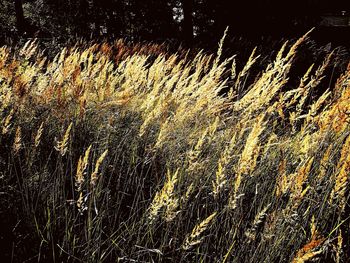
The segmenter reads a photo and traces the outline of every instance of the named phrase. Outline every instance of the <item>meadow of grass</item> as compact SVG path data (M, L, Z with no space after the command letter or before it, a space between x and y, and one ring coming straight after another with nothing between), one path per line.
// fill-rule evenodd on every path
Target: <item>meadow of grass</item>
M333 86L327 86L323 80L336 62L334 51L326 54L323 62L316 64L311 61L296 83L289 80L299 49L309 39L306 35L293 43L286 42L261 72L251 73L262 58L255 49L242 68L237 67L237 57L224 58L222 54L223 38L216 55L209 55L203 52L193 55L186 51L170 54L163 45L127 45L120 41L110 44L84 44L63 48L53 59L45 57L35 41L30 41L20 48L0 47L0 212L1 234L0 247L2 262L308 262L347 262L350 257L350 208L349 204L350 156L350 63Z

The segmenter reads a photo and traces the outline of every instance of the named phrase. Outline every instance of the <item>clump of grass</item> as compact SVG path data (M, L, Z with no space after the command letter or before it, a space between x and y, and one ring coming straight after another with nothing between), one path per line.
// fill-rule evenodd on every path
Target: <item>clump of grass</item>
M223 57L224 38L220 41L218 54L213 55L202 52L195 54L181 50L173 55L165 45L147 44L127 44L123 42L93 44L83 43L61 49L54 58L46 58L35 41L27 42L22 49L0 47L0 186L1 210L0 222L6 230L2 239L9 241L3 246L5 260L21 262L30 259L40 262L109 262L117 259L134 262L176 261L187 262L301 262L317 260L341 262L349 258L349 160L350 62L333 89L325 79L337 53L329 52L321 63L310 61L298 82L290 80L301 48L308 41L309 33L293 43L287 42L268 59L256 47L244 65L239 66L239 56ZM256 75L262 59L271 62Z

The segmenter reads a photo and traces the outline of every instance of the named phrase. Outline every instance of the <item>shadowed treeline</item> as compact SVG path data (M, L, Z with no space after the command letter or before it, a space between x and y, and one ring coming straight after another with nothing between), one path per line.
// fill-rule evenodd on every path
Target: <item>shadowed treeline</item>
M124 38L135 40L177 40L191 45L195 43L217 43L225 28L230 25L231 34L252 38L258 38L262 36L270 36L276 39L295 37L320 24L322 15L328 13L335 13L339 14L343 11L350 11L350 1L340 0L331 1L321 0L304 0L288 1L266 0L237 1L221 0L153 0L144 1L130 0L79 0L75 1L63 0L2 0L0 4L0 35L2 39L6 37L16 40L23 37L57 38L65 40L75 37L82 37L86 39L97 38L109 39ZM334 41L347 45L346 34L350 31L338 32L336 28L330 32L324 29L319 29L319 39L327 42Z

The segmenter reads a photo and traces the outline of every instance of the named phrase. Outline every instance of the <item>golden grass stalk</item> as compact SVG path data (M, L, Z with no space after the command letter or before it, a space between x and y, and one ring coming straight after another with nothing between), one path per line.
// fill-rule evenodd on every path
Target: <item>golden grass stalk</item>
M101 155L96 162L94 171L91 176L90 183L93 188L96 184L98 179L98 175L99 169L101 165L106 157L108 153L108 149L101 154Z
M37 132L34 140L34 145L36 149L39 146L41 139L44 127L44 122L42 122Z
M315 216L313 215L311 219L310 227L310 231L311 237L316 237L318 233L317 230L317 226L315 222Z
M219 64L222 54L224 42L228 32L229 27L227 26L225 30L222 38L220 39L219 46L217 53L217 55L216 59L214 63L214 67L215 67Z
M185 195L183 195L181 199L183 204L186 204L188 201L193 192L195 187L194 188L194 183L192 182L187 188Z
M342 148L341 153L340 159L338 165L337 165L340 170L337 175L334 187L332 190L330 198L330 202L332 203L336 200L338 200L339 206L341 210L343 210L345 206L346 202L345 196L348 184L349 184L350 164L350 136L348 136Z
M255 240L258 228L263 224L268 214L267 213L271 205L272 204L270 204L266 206L258 213L257 213L252 224L251 228L246 231L245 234L250 240Z
M236 59L234 59L232 60L231 71L231 78L234 79L236 78L237 74L237 66Z
M326 175L327 170L330 165L330 160L332 152L333 146L331 145L329 145L324 153L322 158L320 162L319 168L319 172L317 176L317 178L319 181L323 180L325 175Z
M321 248L321 250L315 251L308 251L306 252L302 250L303 251L299 251L297 257L293 259L292 263L301 263L310 262L308 261L314 258L324 252L323 251ZM306 245L313 246L313 244L312 244L308 244Z
M0 69L3 69L5 66L8 60L10 53L10 52L9 48L5 47L0 47Z
M284 58L283 55L287 44L285 43L276 57L276 60L272 63L268 65L265 71L255 82L249 90L234 106L235 109L239 111L243 110L246 117L250 117L251 113L260 109L266 109L266 107L270 106L272 100L280 94L282 87L284 87L288 80L288 75L294 58L296 54L296 51L299 46L307 37L307 36L311 31L305 35L298 40L290 49Z
M22 147L22 138L21 138L22 136L21 127L17 127L14 140L13 146L13 150L16 155Z
M311 30L310 30L300 38L296 41L290 49L288 53L285 58L286 61L293 59L294 55L295 56L297 48L304 42L308 39L308 37L314 29L313 27Z
M200 156L202 152L204 147L206 144L209 131L209 130L207 127L202 133L193 149L188 152L187 155L188 164L187 169L188 172L192 172L198 170L199 170L200 166L201 166L200 161Z
M322 65L316 70L315 75L311 77L311 79L301 91L298 95L300 98L300 100L296 108L297 108L297 114L299 117L301 113L305 106L310 93L311 93L314 88L318 86L324 77L324 75L323 75L329 64L334 53L330 53L326 58ZM308 115L314 116L319 109L325 101L330 95L330 94L327 90L311 107L309 111Z
M217 170L215 174L215 179L212 183L212 191L215 198L217 198L222 189L225 185L227 181L226 179L228 166L232 159L233 151L236 141L236 132L232 137L229 143L225 148L225 149L221 155L219 160L218 162L218 166Z
M223 160L219 160L218 166L217 170L215 174L215 181L212 182L212 191L215 198L217 198L222 188L223 188L227 181L225 177L225 167L223 164Z
M303 134L308 131L306 130L301 130L300 137L301 137L295 145L296 149L295 147L296 152L298 152L304 159L304 156L306 156L310 155L312 149L316 140L316 138L315 140L317 134L308 134L310 133Z
M300 249L298 251L292 262L295 263L303 263L315 258L316 256L321 254L322 252L323 254L323 249L321 248L318 250L315 249L320 246L325 240L325 238L319 236L316 230L316 227L314 221L314 217L311 224L311 240L305 245Z
M84 178L86 174L86 170L88 165L90 153L91 151L92 146L91 144L85 152L84 156L79 158L78 162L76 175L75 178L75 183L78 192L81 192L82 188L82 186L85 180Z
M318 120L318 124L322 131L326 130L330 128L339 134L345 130L348 126L349 121L350 101L350 62L346 71L338 80L336 84L335 92L337 96L335 101L330 105L328 110L324 110L320 115L320 117Z
M168 212L168 218L172 217L170 216L169 216L172 210L173 212L177 207L178 203L178 199L174 196L174 189L178 179L178 175L179 169L177 169L173 176L168 168L167 175L167 180L162 189L156 193L156 194L149 208L149 212L148 219L149 219L151 224L156 220L159 214L161 209L165 207L165 208L170 207Z
M276 187L276 196L279 197L280 197L286 193L287 193L288 190L290 186L290 180L288 180L288 178L286 170L287 161L284 157L284 159L282 159L279 165L278 172L279 175Z
M20 51L20 55L25 57L26 60L30 59L37 51L38 50L38 46L36 42L36 39L32 40L28 40Z
M12 108L10 112L3 121L2 126L2 134L4 135L8 133L10 129L12 123L11 122L14 114L14 110Z
M62 139L62 140L57 142L57 146L55 146L55 149L63 156L65 155L68 149L68 145L70 136L71 128L72 130L73 123L70 123L70 124L66 130L64 135Z
M218 212L214 212L214 213L202 221L202 222L195 226L191 233L192 234L187 235L182 246L182 249L187 250L188 250L199 244L203 241L204 238L202 237L201 236L204 231L208 228L211 222L215 217L217 213Z
M3 113L4 109L8 108L12 102L13 98L13 90L11 85L10 84L10 83L3 82L1 85L0 90L0 113ZM1 78L1 74L0 72L0 76ZM1 66L0 69L1 71ZM0 60L1 61L1 57ZM1 65L1 62L0 63Z
M285 94L283 94L283 99L286 103L286 108L288 108L292 106L293 104L297 103L299 98L303 95L306 89L305 87L310 77L314 64L312 64L308 69L301 79L299 84L298 88L294 89L290 91L285 92ZM293 113L297 114L294 112L293 112Z
M258 117L254 125L252 130L247 138L246 143L241 156L238 166L238 174L246 175L250 173L255 169L258 156L259 156L260 149L259 140L259 136L261 135L265 128L265 123L264 125L263 120L265 116L263 113L260 117Z
M85 181L86 171L88 165L90 153L92 147L91 144L85 152L84 156L79 158L77 166L77 170L75 178L75 183L76 189L79 195L77 202L77 207L80 214L82 214L82 213L86 208L83 195L83 185Z
M83 212L86 208L84 204L84 200L83 193L81 192L79 192L79 196L76 205L77 203L77 207L80 214L84 213Z
M342 262L343 252L344 254L343 247L343 243L344 239L343 241L342 231L340 229L339 232L337 239L336 258L335 256L335 259L336 263L340 263Z
M299 199L303 197L303 193L305 193L304 185L306 182L309 174L311 170L312 165L314 160L314 157L311 157L300 167L297 173L292 176L291 177L293 181L292 188L291 187L292 197L295 199Z
M279 191L279 196L286 193L290 191L291 195L291 199L289 201L289 205L283 211L284 215L288 212L295 211L300 205L303 199L310 189L310 185L306 185L308 176L311 170L314 159L314 157L310 157L300 165L297 172L294 173L287 176L286 175L282 176L282 177L278 183L276 194L276 196Z
M165 221L169 222L173 221L176 217L181 211L178 210L179 206L179 200L175 198L170 199L172 200L169 199L169 202L167 202L166 209L164 214L163 217Z
M244 193L238 194L238 192L235 192L229 196L228 205L227 203L227 208L231 210L235 210L238 206L238 204L239 200L243 198L245 195ZM238 176L236 179L235 184L235 188L238 185L239 188L242 179L241 176Z
M306 118L306 122L309 123L316 117L318 112L325 103L330 96L331 96L331 92L328 90L322 94L317 101L310 106L310 109L308 113Z
M232 87L229 93L230 98L231 97L236 93L239 95L242 90L241 90L243 87L245 83L245 81L244 80L242 84L242 79L243 79L248 76L246 75L250 72L249 71L260 57L260 55L256 56L255 55L257 48L255 47L252 52L247 62L243 68L239 73L237 76L237 78L234 85L234 88Z

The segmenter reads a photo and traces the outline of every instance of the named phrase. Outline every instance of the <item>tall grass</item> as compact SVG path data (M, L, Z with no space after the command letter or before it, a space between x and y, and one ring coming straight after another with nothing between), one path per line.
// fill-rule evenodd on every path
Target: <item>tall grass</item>
M1 248L4 260L15 262L169 262L305 262L312 260L331 262L344 262L350 258L349 227L349 161L350 63L334 87L326 88L323 80L328 69L334 65L334 53L329 53L319 65L311 63L297 85L289 80L300 47L308 38L307 34L293 44L285 43L264 70L252 77L249 73L261 58L255 48L243 69L236 69L236 57L222 58L222 40L217 57L200 52L194 57L185 52L169 54L164 46L148 45L129 47L120 41L113 44L78 45L62 49L53 59L45 57L35 41L28 42L20 50L0 47L0 185L2 237Z

